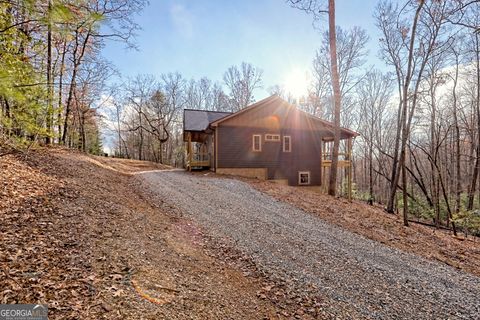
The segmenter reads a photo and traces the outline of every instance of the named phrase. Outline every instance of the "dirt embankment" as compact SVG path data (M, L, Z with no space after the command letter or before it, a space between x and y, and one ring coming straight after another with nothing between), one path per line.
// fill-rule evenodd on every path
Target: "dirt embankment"
M0 157L0 303L47 303L50 319L225 319L229 318L240 319L282 318L281 311L269 302L257 296L261 288L261 280L245 276L243 272L207 255L202 245L202 236L195 227L180 217L165 211L138 192L133 174L139 171L167 169L156 164L127 160L93 157L65 150L42 150L31 152L27 159L11 155Z

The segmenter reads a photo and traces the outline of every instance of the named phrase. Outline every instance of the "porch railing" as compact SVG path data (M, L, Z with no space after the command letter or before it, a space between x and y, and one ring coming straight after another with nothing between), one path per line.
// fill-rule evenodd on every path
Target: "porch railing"
M210 165L210 154L206 153L194 153L191 156L191 158L189 154L187 154L187 166L192 167L209 167Z
M346 167L350 166L350 160L348 159L352 156L348 153L342 152L339 152L339 156L338 161L339 167ZM334 156L330 153L322 153L322 166L325 167L330 167L332 162L332 157Z

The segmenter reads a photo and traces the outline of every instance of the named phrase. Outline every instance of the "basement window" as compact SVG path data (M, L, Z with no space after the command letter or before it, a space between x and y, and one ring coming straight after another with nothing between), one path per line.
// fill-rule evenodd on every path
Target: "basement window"
M261 139L261 135L253 135L252 146L252 151L257 152L261 152L262 150Z
M278 134L265 134L265 141L278 142L280 142L280 135Z
M298 184L301 185L310 185L310 171L299 171L298 174Z
M291 136L283 136L283 152L291 152Z

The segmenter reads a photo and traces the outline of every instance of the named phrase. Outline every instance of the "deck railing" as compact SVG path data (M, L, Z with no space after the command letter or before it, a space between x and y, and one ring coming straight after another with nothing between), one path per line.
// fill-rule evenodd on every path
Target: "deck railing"
M340 152L338 153L339 157L339 160L347 160L349 156L349 153L344 152ZM331 153L322 153L322 160L329 160L331 161L333 157L333 154Z
M339 162L338 163L339 167L346 167L350 166L350 163L349 158L352 156L348 153L342 152L339 152L339 159L338 157ZM325 167L330 167L332 163L332 159L333 157L332 153L322 153L322 166Z
M193 153L191 156L191 161L190 159L190 155L187 155L187 166L192 167L209 167L210 165L210 154L206 153Z

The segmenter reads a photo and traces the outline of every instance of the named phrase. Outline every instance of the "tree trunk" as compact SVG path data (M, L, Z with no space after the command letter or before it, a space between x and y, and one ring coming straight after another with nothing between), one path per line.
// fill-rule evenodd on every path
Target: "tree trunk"
M387 205L386 211L389 213L394 213L395 206L396 200L396 194L399 177L399 174L397 173L399 157L400 142L401 130L403 121L402 118L403 113L402 112L403 101L401 100L399 104L398 112L397 117L397 129L395 143L394 153L393 157L391 179L390 190ZM403 91L399 88L400 93Z
M51 0L48 1L47 26L47 113L46 124L47 134L45 139L46 145L51 144L52 131L53 123L53 95L52 72L52 38L51 15Z
M119 152L119 156L123 158L122 147L121 129L120 124L120 107L118 106L116 106L116 115L117 125L118 133L117 131L118 137L118 142Z
M78 69L82 61L88 41L89 41L91 30L88 30L82 45L81 52L78 58L76 57L78 50L79 46L78 45L78 40L79 32L77 29L75 38L76 45L73 54L73 58L74 64L73 68L71 81L70 85L69 94L67 100L65 116L64 123L62 139L62 143L65 144L66 138L68 131L68 124L69 116L71 109L73 98L76 88L76 78L78 71Z
M72 101L73 101L74 92L76 89L76 77L78 70L78 66L79 65L75 64L73 69L69 92L66 105L65 116L64 121L62 138L61 140L62 144L65 144L68 131L68 125L69 117L71 110Z
M461 168L460 139L460 130L458 121L457 108L457 98L456 89L458 81L459 65L459 58L458 53L455 52L456 57L455 74L453 89L452 93L453 95L453 110L455 133L455 145L456 157L455 161L456 165L455 182L455 195L456 203L455 212L459 214L461 207ZM449 216L447 216L447 227L450 221Z
M5 105L5 117L8 119L12 118L11 117L10 109L10 105L8 101L7 97L3 97Z
M334 98L334 140L332 160L328 190L328 194L334 196L336 195L337 174L340 137L340 120L341 100L340 83L338 71L337 60L336 35L335 24L335 0L329 0L329 35L330 57L332 79L332 83Z
M439 228L440 226L440 218L439 195L439 191L437 179L436 169L435 169L437 165L436 161L437 157L436 152L437 140L435 131L436 117L436 107L435 92L433 89L435 79L432 79L431 97L432 105L431 117L430 126L430 141L431 139L430 148L430 159L431 181L432 185L431 188L432 200L434 207L434 222L436 227Z
M476 103L475 103L477 123L477 135L476 158L475 165L469 190L468 199L467 210L473 210L474 197L476 189L476 186L480 169L480 50L479 35L475 33L475 43L476 81Z
M81 150L86 153L87 150L86 145L86 141L85 122L85 112L80 110L79 113L80 117L79 122L80 130L81 146Z
M60 143L61 139L62 125L61 126L62 120L62 114L63 112L62 107L63 103L62 99L63 89L63 78L65 63L65 57L67 49L67 47L66 40L64 40L63 46L63 50L61 60L60 71L59 75L58 100L57 119L58 124L58 142Z
M480 147L479 142L477 142L476 153L475 151L476 157L476 158L470 184L469 189L468 195L467 210L469 211L473 210L474 198L475 196L476 186L478 178L480 163Z
M373 205L374 201L373 188L373 173L374 175L373 168L373 141L372 143L374 128L373 122L372 120L371 127L371 137L369 143L369 193L369 197L368 204Z
M406 79L403 87L402 126L402 131L401 148L399 165L401 169L402 176L403 198L403 220L404 226L408 226L408 208L407 185L407 177L405 164L406 158L406 149L409 136L409 129L407 126L408 96L408 92L412 76L413 55L417 25L421 10L425 0L420 0L419 4L416 11L411 33L408 61Z
M142 122L142 113L140 109L139 116L139 121L140 127L139 134L140 138L139 147L139 160L144 160L143 157L143 150L144 140Z

